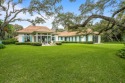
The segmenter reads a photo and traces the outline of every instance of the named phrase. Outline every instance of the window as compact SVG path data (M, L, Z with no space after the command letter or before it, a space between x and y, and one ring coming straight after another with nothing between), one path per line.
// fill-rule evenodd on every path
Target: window
M67 41L67 37L65 37L65 41Z
M55 37L52 37L52 41L55 41Z
M61 37L61 40L63 40L63 37Z
M24 41L26 42L30 42L30 35L29 34L25 34L24 37Z

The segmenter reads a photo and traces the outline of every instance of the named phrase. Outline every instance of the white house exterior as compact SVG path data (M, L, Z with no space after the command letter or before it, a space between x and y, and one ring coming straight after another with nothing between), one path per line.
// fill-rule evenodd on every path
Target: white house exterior
M52 41L56 41L55 38L55 36L54 31L53 31L46 27L42 26L28 26L28 27L22 30L18 31L18 41L21 42L36 42L47 43L51 43Z
M62 41L73 42L90 42L97 43L101 43L101 37L102 36L98 35L98 32L94 32L90 29L88 29L84 32L76 32L78 31L72 32L59 32L58 35L58 41Z
M72 32L65 32L67 31L62 32L58 32L56 33L48 28L43 26L28 26L28 27L22 30L18 31L18 41L21 42L40 42L46 44L48 44L54 42L60 41L60 42L64 41L71 42L87 42L91 41L95 43L100 43L101 41L101 37L102 36L98 35L98 32L94 32L90 29L87 29L86 32L82 33L84 32L76 32L78 31Z

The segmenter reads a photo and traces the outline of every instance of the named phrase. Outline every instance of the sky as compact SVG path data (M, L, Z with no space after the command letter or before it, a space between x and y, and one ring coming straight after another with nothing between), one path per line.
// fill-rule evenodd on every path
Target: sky
M85 2L85 0L76 0L76 2L72 2L72 3L68 1L70 0L62 0L62 2L60 3L63 7L62 13L63 12L74 12L76 14L80 14L80 11L78 11L80 4ZM39 26L46 26L51 29L52 28L52 24L51 24L54 19L54 17L51 17L45 21L47 22L43 24L36 24ZM25 18L36 19L34 18L40 15L36 14L32 16L28 15L30 14L25 14L21 13L16 17ZM11 24L17 24L21 25L25 28L30 25L32 24L26 21L23 21L19 22L21 21L17 21ZM28 4L29 6L29 1L31 0L24 0L23 4L16 6L17 9L24 8L22 7L27 7ZM45 14L42 15L45 16ZM63 28L62 25L61 28ZM14 0L16 1L18 0Z
M73 12L77 14L80 14L80 12L78 11L80 4L84 2L84 0L76 0L76 2L71 2L73 3L69 2L69 0L62 0L62 2L58 4L60 4L64 7L63 8L62 12L69 12L67 11ZM51 24L54 19L54 17L51 17L45 21L47 22L43 24L37 24L35 25L42 26L46 26L51 29L52 28L52 24ZM17 16L23 18L28 18L33 19L37 16L38 16L40 15L36 14L32 16L31 16L28 14L24 15L26 14L21 13ZM26 21L17 22L19 21L17 21L11 24L17 24L21 25L25 28L30 25L32 24ZM20 8L25 7L29 4L29 0L24 0L23 4L18 6ZM61 25L60 28L63 28ZM43 16L45 16L44 13ZM14 0L16 1L18 0Z
M84 0L76 0L76 2L71 2L73 3L69 2L69 0L62 0L62 2L58 4L60 4L64 7L63 8L62 12L70 12L68 11L73 12L76 14L80 14L80 12L78 11L80 4L84 2ZM52 28L52 24L51 24L54 19L54 17L51 17L45 21L47 22L43 24L37 24L35 25L42 26L46 26L51 29ZM33 14L35 15L31 16L29 14L25 14L21 13L16 17L22 18L26 18L35 19L35 17L40 16L37 14ZM32 24L26 21L17 21L10 24L17 24L21 25L25 28L30 25ZM20 9L24 7L28 7L26 6L29 5L30 0L25 0L22 2L24 3L15 7L18 9ZM0 18L4 19L4 16L0 16ZM61 25L60 28L63 28ZM14 0L15 2L18 0ZM45 16L45 14L42 15ZM3 15L5 15L4 13Z

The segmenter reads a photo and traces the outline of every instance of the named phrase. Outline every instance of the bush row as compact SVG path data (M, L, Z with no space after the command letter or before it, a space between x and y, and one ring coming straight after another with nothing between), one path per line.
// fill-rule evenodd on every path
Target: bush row
M89 41L87 42L81 42L79 43L88 44L94 44L94 42L93 41Z
M9 44L16 44L14 43L18 41L15 39L9 39L7 40L2 40L2 43L6 45Z
M88 44L94 44L94 42L93 41L83 42L73 42L67 41L63 41L61 42L56 42L56 45L62 45L62 43L75 43Z
M38 46L42 46L42 43L36 42L17 42L14 44L19 45L27 45Z
M62 41L62 43L77 43L88 44L93 44L94 42L93 41L83 42L74 42L66 41Z
M5 47L5 45L4 44L0 44L0 49L6 48Z
M71 41L73 42L69 41L62 41L62 43L77 43L79 42L75 42Z

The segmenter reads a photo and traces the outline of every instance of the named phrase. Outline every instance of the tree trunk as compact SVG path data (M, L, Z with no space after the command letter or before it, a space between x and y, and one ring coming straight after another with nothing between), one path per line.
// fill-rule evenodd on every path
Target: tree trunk
M4 40L5 33L1 28L0 31L0 40Z

